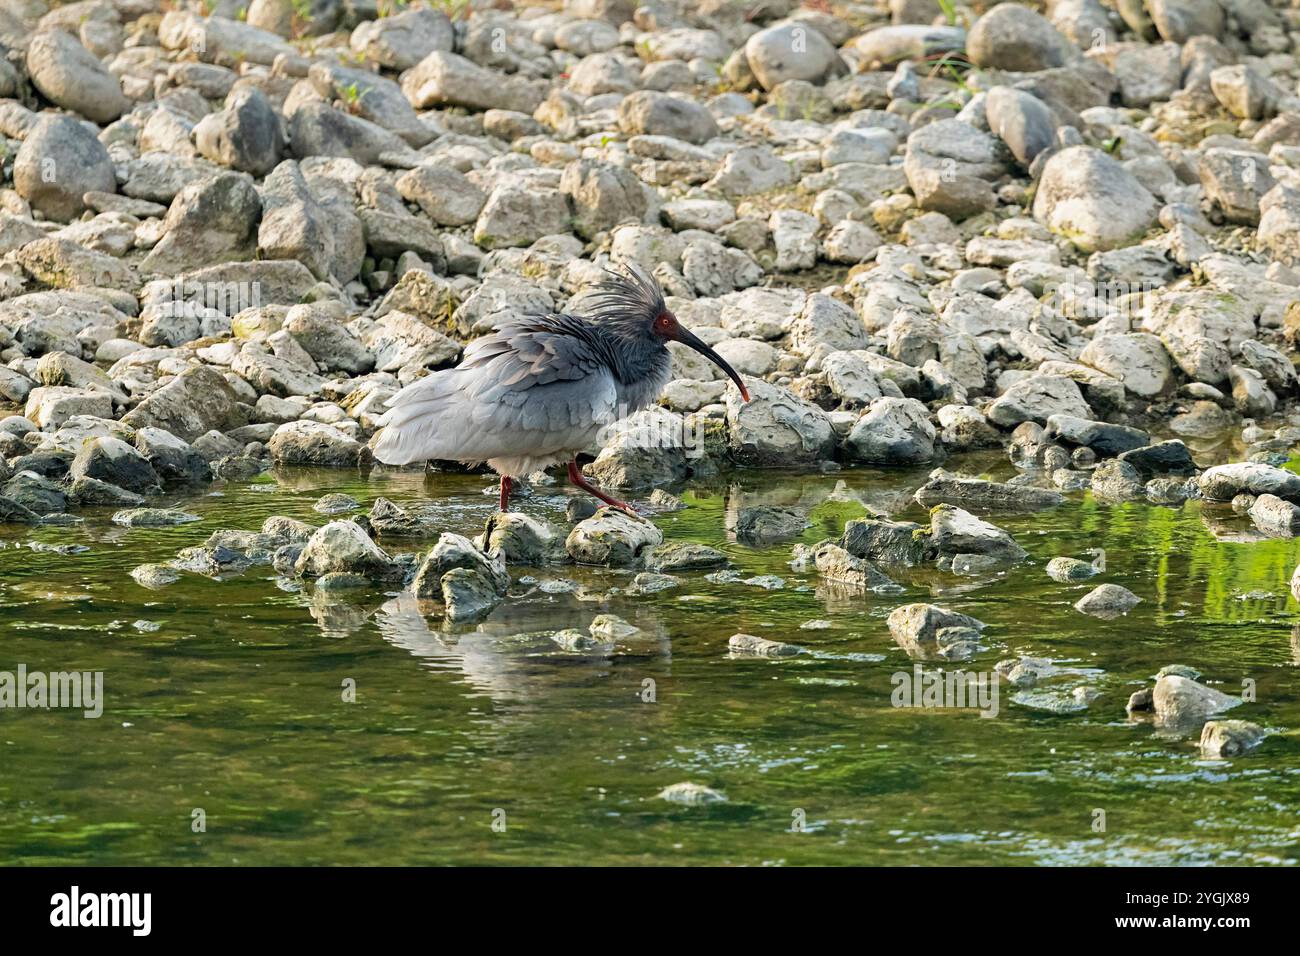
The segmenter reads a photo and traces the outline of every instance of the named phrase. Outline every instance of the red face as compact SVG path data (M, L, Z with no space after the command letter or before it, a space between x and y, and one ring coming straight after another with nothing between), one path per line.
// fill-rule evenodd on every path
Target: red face
M680 325L674 315L669 312L662 312L655 318L652 328L655 334L662 338L670 340L677 340L681 331Z
M741 378L731 366L711 348L691 332L681 326L675 316L670 312L664 311L657 316L652 325L653 332L666 341L676 341L693 349L715 364L735 383L745 401L749 401L749 394Z

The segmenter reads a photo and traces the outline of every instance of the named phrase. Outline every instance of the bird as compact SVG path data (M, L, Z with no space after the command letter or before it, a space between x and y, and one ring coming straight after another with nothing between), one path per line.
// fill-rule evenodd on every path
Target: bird
M471 465L488 464L500 477L499 511L506 512L517 479L566 461L571 483L611 507L636 514L630 505L601 491L585 479L576 456L592 445L604 428L654 403L669 380L672 360L667 344L674 341L694 349L726 373L747 403L751 396L738 373L708 345L684 327L667 307L663 290L655 278L633 261L607 270L595 290L586 297L581 315L562 312L522 314L500 321L492 332L469 343L458 366L433 372L404 387L388 400L373 447L374 458L384 464L401 465L430 460L449 460Z

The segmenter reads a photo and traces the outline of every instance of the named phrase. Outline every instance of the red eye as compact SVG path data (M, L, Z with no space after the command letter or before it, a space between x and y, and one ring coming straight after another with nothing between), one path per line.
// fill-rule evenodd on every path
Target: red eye
M677 325L675 318L670 313L661 313L656 319L654 325L655 332L662 335L667 335L675 332Z

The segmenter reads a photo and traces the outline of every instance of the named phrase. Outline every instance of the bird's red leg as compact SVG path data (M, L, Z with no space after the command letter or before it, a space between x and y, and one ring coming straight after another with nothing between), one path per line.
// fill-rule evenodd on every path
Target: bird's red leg
M628 504L604 493L589 483L584 477L576 459L568 464L568 477L573 484L610 506L624 510L635 515L635 509Z
M508 511L509 500L512 490L512 479L505 475L500 476L500 505L499 510L504 513Z

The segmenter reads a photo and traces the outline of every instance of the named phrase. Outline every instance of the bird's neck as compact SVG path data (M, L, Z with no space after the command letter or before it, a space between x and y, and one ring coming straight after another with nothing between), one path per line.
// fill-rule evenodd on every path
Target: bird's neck
M611 336L612 340L609 351L611 372L621 385L631 387L658 381L661 387L671 365L671 356L664 344L659 339L645 340L629 340L616 336Z

